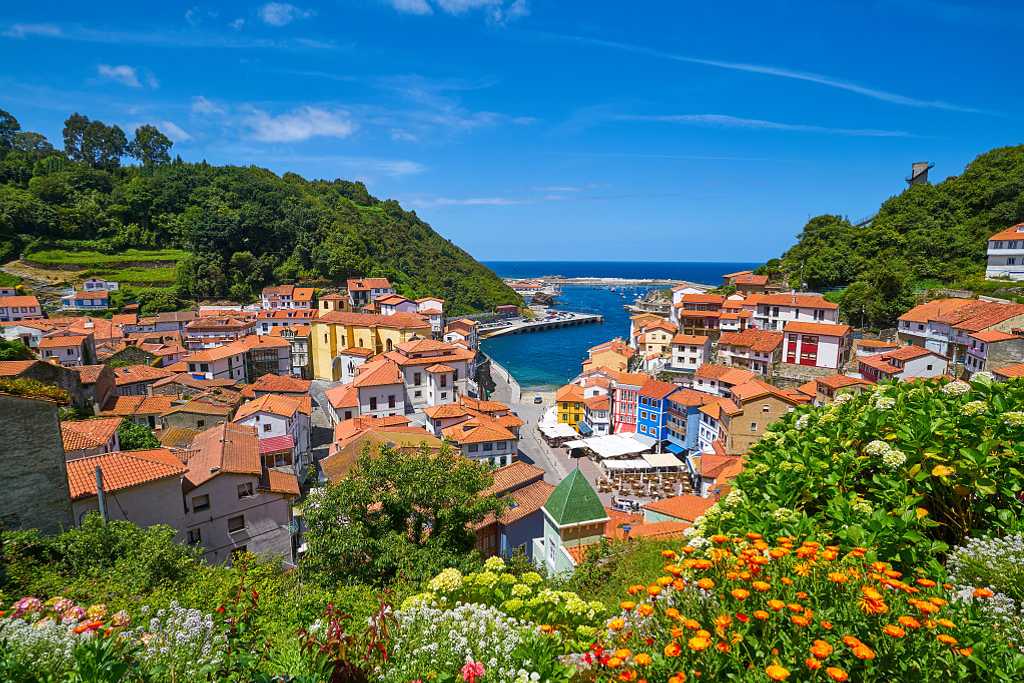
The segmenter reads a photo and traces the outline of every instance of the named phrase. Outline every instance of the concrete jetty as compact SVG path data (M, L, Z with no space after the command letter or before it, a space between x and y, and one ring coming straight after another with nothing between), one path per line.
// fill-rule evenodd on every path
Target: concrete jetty
M540 331L583 324L603 322L603 315L557 310L549 310L543 315L530 319L522 317L510 317L478 325L478 333L481 338L488 338L505 335Z

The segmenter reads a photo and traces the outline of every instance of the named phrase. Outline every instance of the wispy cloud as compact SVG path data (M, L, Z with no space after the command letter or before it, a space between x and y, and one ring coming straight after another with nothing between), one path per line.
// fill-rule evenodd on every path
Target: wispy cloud
M862 85L849 81L817 73L767 65L709 59L672 53L644 46L581 36L558 34L547 34L557 39L615 49L667 60L713 67L729 70L752 73L793 80L808 82L853 93L869 98L905 106L936 109L960 112L989 114L994 113L982 109L960 105L940 100L921 99Z
M97 68L97 73L101 78L119 83L128 87L141 88L143 84L139 81L137 70L133 67L126 65L115 65L100 64Z
M709 126L714 127L816 133L860 137L914 137L909 132L894 130L838 128L807 124L794 124L758 119L743 118L722 114L681 114L679 115L625 115L614 117L618 120L625 121L668 123Z
M192 98L191 111L198 114L224 114L226 110L222 106L203 96L196 96Z
M285 38L275 39L247 36L238 31L218 32L200 30L190 27L186 31L164 30L107 30L78 25L34 24L12 24L0 32L0 36L17 39L44 38L101 44L128 45L141 45L154 47L177 48L269 49L292 50L334 50L344 46L332 41L303 38Z
M13 24L6 29L1 35L12 38L24 38L33 36L48 37L59 37L63 34L60 27L52 24Z
M261 6L257 13L260 18L265 24L276 27L282 27L287 25L298 19L310 18L316 14L311 10L304 9L288 3L274 2L270 2Z
M153 125L170 138L173 142L178 143L187 142L194 137L172 121L166 120L149 120L129 124L125 127L127 131L133 131L144 125Z
M422 208L444 206L509 206L529 203L529 200L517 199L506 197L495 196L493 197L480 197L458 198L445 197L419 198L410 199L405 203Z
M530 11L527 0L432 0L432 3L427 0L386 0L394 9L402 13L424 16L433 14L436 10L449 15L460 16L476 11L483 11L489 21L498 24L504 24L529 15Z
M275 116L255 108L250 108L241 121L253 139L264 142L300 142L315 137L325 137L344 138L350 136L357 128L346 110L327 110L310 106L305 106L292 111Z
M343 155L284 155L274 154L273 161L279 163L291 164L304 163L330 166L333 170L342 167L351 169L350 174L358 174L362 177L376 176L400 177L420 174L426 171L427 167L421 163L413 160ZM252 157L259 157L264 155L264 149L252 149L245 152Z

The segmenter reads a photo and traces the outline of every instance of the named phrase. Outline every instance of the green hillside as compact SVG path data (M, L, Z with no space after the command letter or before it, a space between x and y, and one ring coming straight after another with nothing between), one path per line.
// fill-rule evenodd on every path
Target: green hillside
M282 177L260 167L216 166L170 159L171 142L153 127L142 127L130 143L120 129L75 114L66 122L64 151L57 150L40 134L22 131L14 117L0 110L0 263L21 257L46 267L79 270L115 277L124 271L130 283L168 285L169 268L177 264L173 284L159 297L160 307L207 297L251 300L263 285L296 280L330 286L352 276L387 276L406 297L437 295L446 298L451 314L488 310L501 303L519 303L519 297L488 269L395 201L373 198L362 183L338 179L310 181L289 172ZM122 157L135 157L140 165L121 166ZM157 270L150 278L138 269Z
M978 156L961 174L934 185L916 185L884 202L871 223L857 228L842 216L824 215L811 218L798 237L798 242L779 259L774 259L762 268L798 287L802 283L812 290L846 287L839 299L845 317L854 323L880 326L892 324L895 317L915 301L916 292L930 285L949 285L997 293L1004 285L983 282L987 236L1024 220L1024 145L998 148Z

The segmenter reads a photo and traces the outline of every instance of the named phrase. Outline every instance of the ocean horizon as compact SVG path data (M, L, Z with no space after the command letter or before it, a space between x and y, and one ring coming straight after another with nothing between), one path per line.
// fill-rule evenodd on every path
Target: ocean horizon
M652 289L660 288L647 285L626 286L570 285L564 287L553 308L602 314L604 322L515 335L503 336L483 341L482 350L512 374L524 389L555 387L565 383L580 372L580 362L586 358L588 348L612 338L628 336L630 314L624 307ZM547 275L633 279L666 279L683 280L712 285L720 284L722 274L758 267L757 263L729 262L554 261L482 261L499 276L510 278L535 278Z

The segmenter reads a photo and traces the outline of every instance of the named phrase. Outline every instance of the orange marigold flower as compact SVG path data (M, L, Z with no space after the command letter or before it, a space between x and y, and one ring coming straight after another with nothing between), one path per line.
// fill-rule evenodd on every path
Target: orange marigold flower
M827 550L822 552L821 556L823 560L828 561L832 561L836 559L838 555L838 551L831 548Z
M682 550L683 553L688 555L691 554L697 550L693 547L688 545L683 547Z
M902 626L909 628L916 629L921 627L921 623L913 617L909 616L900 616L897 621Z
M992 590L986 587L978 587L980 588L975 588L972 594L975 598L985 599L993 597L994 594Z
M936 640L942 643L947 645L954 646L958 644L957 639L950 635L946 634L940 634L936 636Z
M921 577L923 578L917 578L916 583L919 585L928 588L937 586L936 582L930 579Z
M628 587L627 592L631 595L636 595L644 591L647 588L643 585L635 584Z
M939 611L939 607L929 602L925 601L919 601L914 605L924 614L933 614Z
M755 610L753 613L754 618L763 621L769 619L769 613L763 610Z
M928 602L932 603L932 604L940 607L948 604L948 601L940 597L934 596L928 598Z
M865 556L867 552L867 548L861 547L855 547L850 551L850 555L856 558L861 558Z
M728 536L721 534L715 534L710 537L710 539L713 543L720 544L724 544L730 540Z
M623 664L622 660L617 657L612 657L607 660L606 665L609 668L617 668Z
M663 652L666 657L678 657L681 652L681 648L678 644L673 642L665 646Z
M751 594L747 589L738 588L733 590L729 592L732 596L734 598L741 601L746 599Z
M888 612L888 605L882 600L877 600L865 597L860 599L858 603L861 610L867 614L876 615L883 614Z
M702 629L701 629L697 631L696 630L695 636L700 637L706 638L710 638L711 633L706 630Z
M843 683L849 679L848 673L843 669L836 667L828 667L826 670L826 674L834 681L838 683Z
M729 652L731 648L729 644L723 641L718 641L715 646L717 651L724 653Z
M768 592L771 588L771 584L767 582L758 580L760 581L754 581L751 585L753 589L759 592Z
M717 629L723 629L728 627L732 622L732 617L726 614L721 614L716 617L714 621Z
M792 615L791 618L791 622L798 626L802 627L806 627L811 623L811 619L804 615Z
M882 632L886 635L895 638L902 638L906 635L906 631L899 626L891 624L887 624L882 628Z
M873 660L875 657L875 653L872 649L865 645L861 644L853 648L852 652L855 657L862 660Z
M776 599L770 599L767 604L774 611L780 611L786 605L783 601Z
M681 579L677 578L677 579L673 581L673 587L677 590L682 590L686 586L685 582Z
M799 591L795 594L798 600L806 600L809 596L808 592L803 591Z
M632 601L620 601L620 609L627 611L632 611L636 607L636 603Z
M856 637L852 635L844 635L842 638L843 643L848 647L853 648L862 645L862 642Z
M642 616L648 616L652 615L654 611L654 607L649 603L642 603L637 609L638 614Z
M776 663L766 667L765 672L770 679L774 681L783 681L789 678L790 674L789 670Z
M683 672L678 672L672 676L668 679L668 683L685 683L686 679L686 674Z
M841 572L830 572L828 575L828 580L833 583L840 584L844 584L849 581L849 577L845 573Z
M711 645L711 641L708 637L700 636L695 636L688 639L687 646L691 651L700 652L705 650Z
M683 623L685 627L690 630L696 630L700 629L700 624L695 620L687 618Z
M938 624L948 629L955 629L956 627L955 623L949 619L945 618L941 618L936 620Z
M699 570L704 570L709 569L712 565L712 561L705 559L697 559L692 561L692 568Z
M788 554L789 550L785 548L773 548L769 551L769 555L774 559L779 559Z
M812 658L807 658L804 662L806 667L811 670L817 670L821 668L821 664L816 659Z
M614 618L608 622L608 628L613 631L619 631L624 627L625 623L623 619L619 618Z
M790 587L793 583L793 579L789 577L781 577L780 581L785 585Z
M655 597L662 592L662 588L655 584L653 584L647 587L647 592L650 596Z
M673 607L671 607L665 610L665 615L667 618L675 620L680 618L681 615L678 609Z
M677 555L674 550L667 549L661 550L661 556L667 559L674 559Z
M625 660L629 658L631 654L631 650L624 648L620 648L615 651L613 656L617 657L623 660Z
M823 629L828 630L832 630L833 626L831 622L827 620L823 620L819 622L819 624Z
M761 534L754 532L746 532L746 538L753 541L763 538Z
M712 579L708 578L700 578L696 583L697 587L703 590L710 590L715 587L715 583Z
M669 576L662 576L657 579L657 585L664 587L670 585L673 581L673 577Z
M971 647L958 648L957 651L961 656L971 656L973 653L973 648Z
M627 670L620 673L617 680L627 683L637 680L637 675L636 671L632 670Z
M803 612L804 609L803 606L798 603L790 603L785 606L792 612L797 613Z
M896 579L902 577L902 573L898 571L893 569L889 569L883 573L889 578Z
M825 659L833 653L834 649L832 645L826 641L821 639L816 639L810 649L811 654L818 659Z
M638 653L634 658L634 663L639 666L648 666L653 662L652 658L649 654L645 653Z

